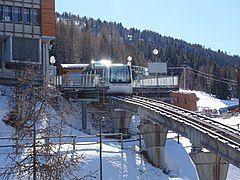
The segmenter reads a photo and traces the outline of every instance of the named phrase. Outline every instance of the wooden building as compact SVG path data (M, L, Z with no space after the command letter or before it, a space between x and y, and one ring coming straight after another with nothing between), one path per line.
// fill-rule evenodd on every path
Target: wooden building
M170 100L171 104L172 104L179 107L192 111L197 111L197 103L198 99L195 93L188 93L176 92L172 92L170 96Z

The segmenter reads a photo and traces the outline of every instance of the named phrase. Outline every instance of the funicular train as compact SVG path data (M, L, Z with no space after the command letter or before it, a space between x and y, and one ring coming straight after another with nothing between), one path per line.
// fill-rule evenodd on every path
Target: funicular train
M101 84L107 87L108 87L106 93L109 94L115 94L128 95L132 94L132 88L133 90L132 83L133 79L132 78L132 71L130 66L125 64L115 64L110 62L112 61L108 60L101 60L99 61L92 61L90 65L85 69L83 73L85 74L92 75L98 75L100 79Z

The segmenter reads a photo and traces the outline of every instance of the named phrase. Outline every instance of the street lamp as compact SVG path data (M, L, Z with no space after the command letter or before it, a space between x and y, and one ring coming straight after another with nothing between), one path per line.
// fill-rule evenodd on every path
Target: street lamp
M154 49L153 51L154 57L155 62L157 59L156 58L159 53L158 49Z
M57 85L58 81L56 77L56 67L52 66L56 63L56 60L54 56L51 56L50 59L50 64L52 65L47 68L47 73L49 77L49 81L51 84L51 82L56 85Z
M154 55L158 55L159 51L156 49L154 49L153 52Z
M54 56L51 56L50 58L50 62L52 65L57 62L56 61L56 60Z
M106 121L105 120L105 117L102 117L101 121L100 119L100 180L104 179L102 178L103 174L103 170L102 159L102 122Z
M239 110L240 108L240 68L238 68L237 71L237 97L239 100Z
M130 56L129 55L127 59L128 61L127 65L131 66L131 62L133 58Z

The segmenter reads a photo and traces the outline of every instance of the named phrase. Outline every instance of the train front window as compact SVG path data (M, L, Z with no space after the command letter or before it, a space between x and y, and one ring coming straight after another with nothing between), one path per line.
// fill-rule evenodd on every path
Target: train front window
M127 66L113 66L115 67L110 67L110 80L109 78L110 83L131 83L131 77L130 68Z

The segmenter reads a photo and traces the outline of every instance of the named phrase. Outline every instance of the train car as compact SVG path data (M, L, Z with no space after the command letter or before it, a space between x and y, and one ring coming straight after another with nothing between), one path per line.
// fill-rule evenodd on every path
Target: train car
M113 65L109 66L108 71L109 88L107 91L107 93L114 94L132 94L132 73L131 68L129 65L119 64L111 64Z
M111 94L124 95L128 95L132 94L132 71L130 66L129 65L121 64L114 64L110 62L112 61L106 60L103 60L99 61L92 61L91 65L86 69L84 73L91 74L98 74L100 78L100 80L103 85L108 87L106 93Z

